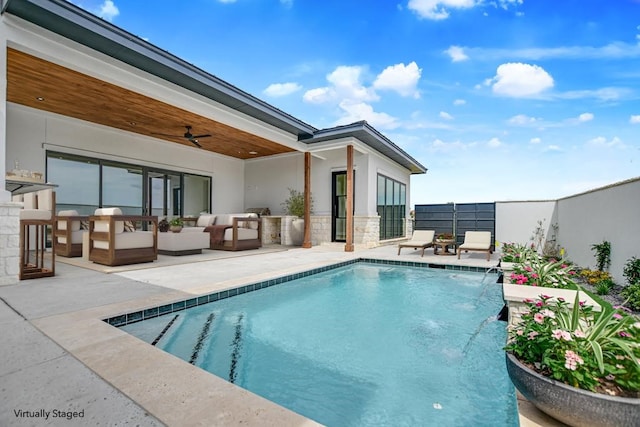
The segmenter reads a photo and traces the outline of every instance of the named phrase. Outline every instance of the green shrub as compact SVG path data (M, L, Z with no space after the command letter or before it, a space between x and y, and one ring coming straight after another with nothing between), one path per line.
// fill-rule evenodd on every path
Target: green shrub
M623 275L626 279L628 284L631 285L636 284L640 282L640 259L636 258L637 257L633 257L626 261L623 271Z
M598 295L607 295L612 290L615 285L615 283L609 278L598 281L595 285L595 289Z
M632 309L636 311L640 311L640 281L634 284L626 286L621 292L623 296L627 301L625 305Z

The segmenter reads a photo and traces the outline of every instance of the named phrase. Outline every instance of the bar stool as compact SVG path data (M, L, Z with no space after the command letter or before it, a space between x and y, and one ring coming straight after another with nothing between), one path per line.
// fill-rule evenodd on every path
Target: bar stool
M55 275L55 231L56 227L54 214L55 210L55 191L48 189L24 195L24 208L20 212L20 262L19 279L23 280L44 277L50 277ZM46 252L47 230L51 226L52 246L50 262L47 262Z

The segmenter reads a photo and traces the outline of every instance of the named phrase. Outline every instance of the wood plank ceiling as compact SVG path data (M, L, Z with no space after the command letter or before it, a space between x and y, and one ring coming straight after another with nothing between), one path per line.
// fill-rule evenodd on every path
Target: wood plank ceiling
M249 133L129 90L61 66L14 49L9 48L7 58L7 101L103 125L160 139L241 159L247 159L295 151L290 148ZM199 148L183 136L186 125L192 126L192 135L212 134L211 138L198 138Z

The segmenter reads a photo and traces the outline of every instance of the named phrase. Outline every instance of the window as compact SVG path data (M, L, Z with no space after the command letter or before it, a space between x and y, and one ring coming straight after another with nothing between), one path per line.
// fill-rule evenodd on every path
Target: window
M80 215L92 215L97 207L120 207L124 214L137 215L148 213L157 216L179 216L185 214L196 216L202 212L211 212L211 177L168 171L162 171L137 165L97 159L63 153L47 152L47 180L56 183L56 210L77 210Z
M380 218L380 240L396 238L405 236L406 189L406 185L383 175L379 174L377 188L377 211Z

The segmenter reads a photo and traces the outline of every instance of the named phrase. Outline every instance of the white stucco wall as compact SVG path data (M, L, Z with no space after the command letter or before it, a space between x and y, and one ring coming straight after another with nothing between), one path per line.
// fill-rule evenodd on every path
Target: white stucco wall
M632 180L558 200L558 218L560 226L559 232L560 242L566 249L568 258L584 267L596 268L595 252L591 250L591 245L600 243L604 240L609 241L611 245L611 262L610 271L616 282L624 285L623 268L627 260L634 256L640 259L640 247L638 243L640 239L640 177Z
M550 237L553 232L551 226L558 222L556 210L556 201L518 201L514 202L496 202L496 220L495 241L502 243L514 243L527 244L531 243L533 234L538 225L538 221L542 221L544 233L546 237ZM495 249L500 252L500 245Z

